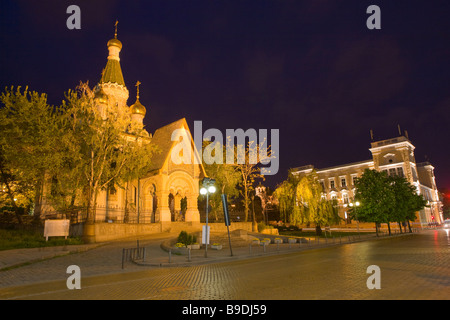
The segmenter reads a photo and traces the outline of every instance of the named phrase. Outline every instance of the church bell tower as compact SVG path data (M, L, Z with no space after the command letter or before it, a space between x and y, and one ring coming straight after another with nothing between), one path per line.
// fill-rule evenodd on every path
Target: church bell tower
M115 113L120 117L127 115L129 111L127 105L127 101L129 97L129 92L125 84L120 63L120 52L122 48L122 44L120 40L117 39L117 29L118 21L116 21L114 38L108 41L107 45L109 53L106 66L103 70L101 78L99 82L94 89L97 104L101 114L106 114L105 108L107 108L109 112Z

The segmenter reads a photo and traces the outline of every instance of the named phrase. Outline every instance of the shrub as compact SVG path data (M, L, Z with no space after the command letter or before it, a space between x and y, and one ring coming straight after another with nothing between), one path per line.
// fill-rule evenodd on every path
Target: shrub
M273 226L269 225L267 225L263 222L259 222L257 228L258 226L258 232L260 232L260 234L263 230L268 229L273 229Z
M190 245L197 242L197 239L195 235L189 234L185 231L181 231L177 239L177 243L181 243L185 245L185 246Z

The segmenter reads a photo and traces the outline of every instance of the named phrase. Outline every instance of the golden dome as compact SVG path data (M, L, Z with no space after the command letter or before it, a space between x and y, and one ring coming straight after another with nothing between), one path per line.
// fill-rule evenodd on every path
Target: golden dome
M108 47L112 46L116 46L117 47L121 50L122 49L122 45L121 41L116 38L112 38L114 39L109 40L107 44Z
M130 108L131 115L132 114L139 114L145 116L146 112L146 108L142 105L138 99L137 100Z
M95 93L95 97L94 98L99 102L97 103L104 104L108 104L109 97L108 96L104 91L102 87L100 87L100 89Z
M118 21L116 21L115 26L115 31L114 38L108 41L107 45L108 47L113 46L115 46L119 48L120 51L122 48L122 43L117 38L117 31Z

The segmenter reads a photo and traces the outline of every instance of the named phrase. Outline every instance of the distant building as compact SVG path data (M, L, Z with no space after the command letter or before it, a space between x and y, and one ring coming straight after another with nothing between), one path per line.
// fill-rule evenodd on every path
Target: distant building
M363 174L365 169L373 169L386 172L389 175L397 175L405 177L412 184L417 188L417 193L422 195L427 200L430 207L420 211L415 221L424 224L437 222L441 224L443 220L442 205L436 185L434 173L434 167L428 162L416 163L414 152L415 147L408 138L402 135L398 137L390 139L372 142L370 150L372 154L372 159L368 160L320 169L310 165L294 168L291 173L298 175L303 175L315 170L318 175L321 185L328 200L337 199L339 206L339 215L348 222L347 212L349 204L353 202L355 191L355 179Z

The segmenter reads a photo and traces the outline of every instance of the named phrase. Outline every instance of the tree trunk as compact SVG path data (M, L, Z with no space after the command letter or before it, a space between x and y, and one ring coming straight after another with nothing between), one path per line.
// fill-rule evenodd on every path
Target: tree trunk
M316 228L316 234L317 236L321 236L322 235L322 231L320 225L316 225L315 230Z
M249 200L246 183L244 186L244 208L245 222L249 221L248 220L249 206L248 202Z
M390 225L389 221L387 222L388 228L389 236L391 236L391 232Z
M407 220L408 228L410 233L412 233L411 224L410 226L410 222L411 221Z
M42 207L42 203L43 183L43 179L38 181L36 187L35 191L34 208L34 221L35 223L39 223L41 219Z
M128 202L128 180L126 184L125 194L125 198L124 213L123 221L124 223L128 223L129 221Z
M86 222L91 224L95 223L95 210L96 198L95 200L96 194L96 186L92 186L90 185L88 186L87 205L87 215Z

